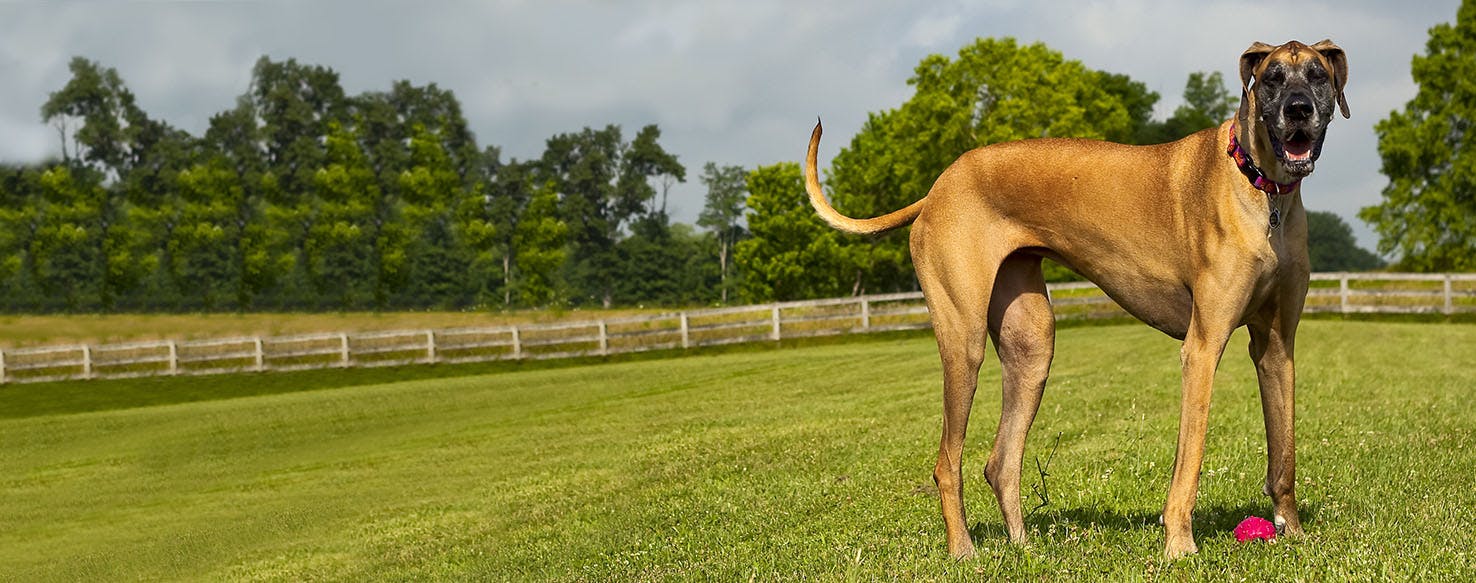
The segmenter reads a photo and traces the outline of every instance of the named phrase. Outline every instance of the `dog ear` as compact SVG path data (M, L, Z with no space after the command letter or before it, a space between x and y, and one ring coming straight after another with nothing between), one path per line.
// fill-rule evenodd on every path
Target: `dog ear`
M1250 101L1253 97L1249 92L1249 85L1256 69L1265 57L1271 53L1276 47L1259 42L1255 42L1241 55L1239 68L1242 85L1242 99L1237 118L1244 119L1249 115Z
M1310 47L1322 55L1332 67L1334 88L1337 92L1337 101L1343 116L1349 118L1350 114L1344 93L1344 89L1348 76L1348 68L1346 56L1343 50L1329 39L1318 42Z
M1255 42L1240 56L1240 64L1239 68L1243 91L1248 90L1250 82L1257 67L1265 57L1278 47L1259 42Z

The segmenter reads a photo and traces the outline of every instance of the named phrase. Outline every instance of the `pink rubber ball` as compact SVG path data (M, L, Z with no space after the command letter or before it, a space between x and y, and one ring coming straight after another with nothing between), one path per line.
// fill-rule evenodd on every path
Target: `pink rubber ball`
M1273 523L1262 518L1253 516L1245 518L1234 530L1234 534L1237 541L1243 543L1255 539L1273 540L1276 535L1276 530Z

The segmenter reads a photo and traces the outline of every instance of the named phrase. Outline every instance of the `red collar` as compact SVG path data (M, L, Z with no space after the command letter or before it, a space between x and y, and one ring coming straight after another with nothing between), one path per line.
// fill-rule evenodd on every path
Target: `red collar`
M1229 142L1227 153L1235 162L1237 166L1254 187L1270 195L1282 195L1291 193L1298 188L1301 178L1286 184L1276 182L1270 179L1255 165L1246 151L1239 146L1236 129L1236 124L1232 121L1230 127Z

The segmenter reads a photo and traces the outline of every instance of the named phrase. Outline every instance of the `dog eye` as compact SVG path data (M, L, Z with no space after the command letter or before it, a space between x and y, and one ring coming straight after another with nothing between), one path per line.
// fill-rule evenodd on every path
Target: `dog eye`
M1323 69L1319 67L1314 67L1308 70L1307 76L1310 81L1317 82L1322 82L1328 80L1328 73Z
M1279 69L1273 69L1275 70L1267 71L1262 77L1261 82L1272 85L1280 84L1285 78L1284 72Z

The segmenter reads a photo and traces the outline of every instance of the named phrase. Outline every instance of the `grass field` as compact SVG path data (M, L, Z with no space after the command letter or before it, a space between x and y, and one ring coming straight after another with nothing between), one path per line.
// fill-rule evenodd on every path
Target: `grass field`
M1343 579L1462 580L1476 572L1476 325L1316 321L1304 323L1299 345L1299 490L1308 537L1269 544L1238 545L1230 531L1246 515L1266 515L1262 421L1243 333L1234 339L1219 373L1195 528L1201 554L1172 564L1159 559L1164 537L1156 520L1170 477L1179 387L1178 343L1140 325L1063 329L1050 385L1027 452L1026 490L1042 481L1032 462L1055 451L1046 481L1051 501L1027 519L1032 545L1008 546L981 471L998 413L998 365L985 364L966 457L967 497L980 558L960 563L948 559L930 475L940 423L940 372L933 341L923 336L580 366L457 370L407 369L6 386L0 393L0 580L550 580L1041 579L1318 581Z

